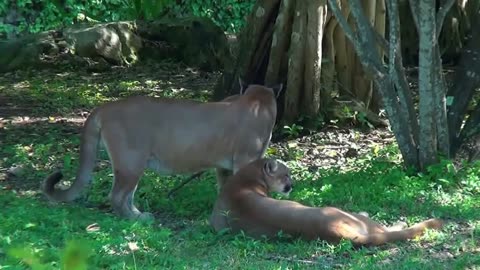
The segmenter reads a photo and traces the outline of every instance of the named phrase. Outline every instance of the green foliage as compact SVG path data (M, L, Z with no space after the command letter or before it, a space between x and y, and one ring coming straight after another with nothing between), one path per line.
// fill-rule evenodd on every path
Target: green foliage
M237 32L244 26L246 21L245 18L249 14L255 3L255 0L181 0L169 5L170 13L175 16L186 16L191 15L210 18L218 25L228 32Z
M289 125L291 126L285 125L283 130L281 132L289 138L294 138L298 137L303 129L303 126L299 125L295 124Z
M96 0L92 1L58 0L20 0L16 1L9 0L0 2L0 37L5 36L9 37L25 33L35 33L70 25L79 20L90 20L103 22L123 20L144 19L154 19L159 18L168 12L172 17L179 17L192 15L210 18L226 31L237 32L242 28L245 22L245 16L249 13L255 2L254 0L239 1L235 0L184 0L180 1L166 0Z
M133 4L135 12L135 18L150 19L152 19L159 18L162 13L167 5L173 1L171 0L130 0L129 3L133 2Z
M130 0L106 0L84 1L67 0L63 1L55 0L44 1L40 0L19 0L17 1L5 1L0 4L0 18L5 17L4 21L0 26L0 33L13 35L21 33L36 33L42 31L59 28L60 27L73 24L79 15L84 15L95 20L102 21L113 21L121 19L134 19L134 10Z

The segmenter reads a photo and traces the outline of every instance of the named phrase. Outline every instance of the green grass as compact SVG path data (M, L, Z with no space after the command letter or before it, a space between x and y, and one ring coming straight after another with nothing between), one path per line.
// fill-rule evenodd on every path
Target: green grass
M299 165L293 158L286 161L292 169L295 183L290 199L317 206L335 206L348 211L366 211L376 220L389 225L402 219L410 223L437 216L448 221L445 229L439 232L430 231L420 239L373 248L352 249L349 243L330 245L321 241L303 241L286 237L276 240L255 240L240 234L214 233L207 222L216 194L214 173L210 172L181 189L172 200L165 196L184 176L161 176L149 171L143 177L136 195L136 203L140 209L154 212L157 218L154 223L145 224L119 219L111 213L107 197L112 181L111 168L104 162L100 163L87 199L69 204L51 204L37 191L41 181L59 165L68 179L73 177L78 164L79 125L72 122L57 122L56 118L23 124L7 123L0 134L0 172L13 166L22 166L17 176L0 182L0 269L29 269L29 264L38 265L38 269L333 269L480 269L480 164L472 164L459 170L447 161L433 167L425 174L413 174L402 169L399 164L398 153L394 145L385 149L372 149L371 154L352 160L349 171L341 171L335 168L314 170ZM89 109L107 100L142 92L143 87L155 87L162 84L161 80L154 77L141 80L131 79L135 74L126 74L121 82L112 80L97 80L90 75L91 85L84 84L85 79L75 78L88 75L72 75L71 80L60 79L42 80L46 75L23 74L19 81L25 81L26 88L14 92L12 81L1 81L0 94L20 106L41 108L32 115L51 116L75 115L79 109ZM97 91L103 84L116 91ZM87 266L82 267L81 254L85 254ZM168 95L176 91L166 91L155 95ZM106 160L106 152L100 152L100 159ZM203 98L185 93L179 96Z

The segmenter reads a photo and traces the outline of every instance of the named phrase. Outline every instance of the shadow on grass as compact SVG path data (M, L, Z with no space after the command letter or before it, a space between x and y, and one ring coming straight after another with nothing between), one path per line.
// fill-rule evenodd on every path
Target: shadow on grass
M145 95L178 98L189 98L203 100L208 99L219 75L215 73L198 72L176 63L159 63L161 64L135 66L128 68L116 68L100 73L90 73L83 70L76 70L72 71L48 69L40 71L21 71L0 77L0 118L20 116L45 117L52 115L66 115L78 112L80 110L89 110L107 101L134 95Z
M38 192L42 181L57 168L61 169L64 175L64 180L73 180L78 168L80 132L84 122L80 119L52 122L45 120L28 121L6 125L0 132L1 145L0 152L0 189L15 190L22 194ZM160 175L147 169L140 182L135 198L141 210L154 212L165 211L183 216L192 217L207 214L213 205L216 193L213 169L179 191L172 200L166 196L169 191L191 175ZM109 205L108 194L111 188L113 178L109 160L105 150L101 146L97 155L97 165L93 173L94 179L91 186L86 193L88 195L73 203L109 211L111 210Z
M65 156L72 155L70 156L78 155L77 148L80 137L79 133L83 123L81 120L77 121L63 121L51 122L48 120L27 120L22 122L7 124L0 130L0 141L2 141L2 146L0 149L0 171L3 175L5 181L0 181L0 185L6 186L10 189L16 189L25 191L38 189L40 181L55 167L61 165L65 160Z

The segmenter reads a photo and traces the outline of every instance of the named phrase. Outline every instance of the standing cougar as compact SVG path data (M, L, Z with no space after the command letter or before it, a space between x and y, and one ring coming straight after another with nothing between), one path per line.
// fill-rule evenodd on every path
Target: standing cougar
M282 86L271 88L260 85L249 85L244 92L221 101L205 103L189 100L142 97L133 97L105 104L93 110L84 125L80 147L80 162L75 181L67 190L61 190L54 187L62 178L61 172L57 171L46 178L42 191L53 201L71 201L78 197L83 189L90 184L97 154L97 147L100 141L105 146L111 161L114 177L110 198L114 211L121 216L130 219L148 219L153 216L149 213L142 213L134 205L134 194L140 178L147 167L164 174L192 173L211 168L217 168L217 182L220 189L227 177L244 165L263 156L269 144L277 113L276 98L281 90Z
M274 159L259 159L242 168L228 180L221 190L210 218L210 223L216 231L228 228L235 232L242 230L248 235L255 237L265 236L274 237L281 231L290 235L301 237L308 240L322 239L332 243L337 243L342 239L350 240L355 246L364 245L379 245L395 241L410 239L423 234L427 228L438 229L442 227L442 221L437 219L430 219L416 224L405 229L404 223L388 228L370 219L364 214L349 213L333 207L309 207L293 201L272 199L268 196L268 192L277 192L287 194L292 190L292 183L288 167Z

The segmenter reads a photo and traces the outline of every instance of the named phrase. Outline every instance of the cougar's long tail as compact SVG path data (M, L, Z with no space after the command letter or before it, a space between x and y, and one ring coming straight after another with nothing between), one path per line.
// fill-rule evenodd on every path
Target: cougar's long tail
M426 229L438 229L442 228L443 224L442 220L436 219L431 219L418 223L406 229L398 231L392 231L380 233L375 233L364 235L359 236L354 239L351 239L354 244L357 245L375 246L380 245L391 242L400 241L414 238L420 236L424 233Z
M63 176L61 172L57 171L48 176L44 181L42 189L45 195L50 199L54 201L61 201L66 202L75 200L88 185L90 184L93 170L95 166L98 147L100 139L100 127L97 123L95 113L94 111L86 120L83 130L80 147L80 162L75 181L73 183L68 189L64 190L56 189L55 185L61 180Z

